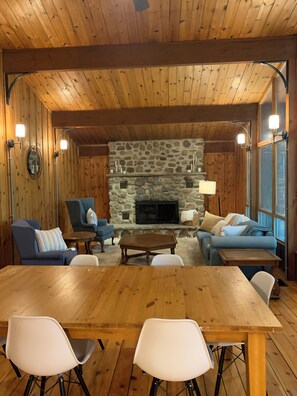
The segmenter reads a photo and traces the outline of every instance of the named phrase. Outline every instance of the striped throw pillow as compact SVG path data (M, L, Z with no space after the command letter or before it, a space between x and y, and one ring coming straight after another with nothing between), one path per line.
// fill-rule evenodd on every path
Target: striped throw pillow
M51 230L35 230L36 234L37 241L38 247L40 252L57 251L63 251L67 249L67 246L62 236L62 233L59 227L56 228Z

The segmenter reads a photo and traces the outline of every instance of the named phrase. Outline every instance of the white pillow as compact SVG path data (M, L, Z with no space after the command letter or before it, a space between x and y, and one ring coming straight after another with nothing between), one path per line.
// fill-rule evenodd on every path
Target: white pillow
M97 226L97 224L98 222L96 213L90 208L89 208L87 212L87 213L86 217L87 221L88 224L92 224Z
M40 252L57 251L63 251L67 249L67 246L62 236L62 233L59 227L56 228L51 230L35 230L38 247Z
M234 226L229 225L222 227L222 231L221 229L222 234L220 235L225 236L240 236L243 232L246 229L247 225L239 226Z
M211 233L215 235L216 236L221 236L222 228L226 226L227 226L227 224L225 220L220 220L219 222L215 224L215 226L211 229Z
M229 224L234 226L240 224L238 223L244 222L250 220L248 217L242 214L234 213L227 213L229 214L225 217L225 221Z

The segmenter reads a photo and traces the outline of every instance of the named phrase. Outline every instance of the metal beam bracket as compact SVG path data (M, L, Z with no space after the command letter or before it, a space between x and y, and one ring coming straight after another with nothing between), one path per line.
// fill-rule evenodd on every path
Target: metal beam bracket
M22 72L18 74L10 84L9 81L9 75L13 73L5 73L5 81L6 97L6 101L7 105L9 105L12 89L17 81L25 75L32 74L31 72Z
M253 63L263 64L271 68L279 75L283 82L286 90L286 93L288 93L288 61L286 60L279 60L273 62L285 62L286 64L286 76L284 76L282 72L271 63L266 61L257 61Z

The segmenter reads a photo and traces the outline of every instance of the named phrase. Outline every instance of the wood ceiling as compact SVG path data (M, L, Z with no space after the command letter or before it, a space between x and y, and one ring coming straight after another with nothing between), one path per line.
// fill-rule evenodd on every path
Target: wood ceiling
M24 78L53 115L69 111L105 111L142 109L153 115L154 108L161 107L165 114L171 114L165 109L181 107L239 105L255 104L261 100L274 74L273 70L264 65L245 61L230 63L232 54L224 61L205 64L191 63L185 55L185 64L180 60L178 64L171 63L158 65L149 62L155 56L147 51L147 57L138 55L138 61L128 65L135 44L182 42L209 40L209 53L215 52L214 41L229 39L248 39L295 35L297 31L297 2L293 0L224 0L149 0L150 8L136 13L133 0L0 0L0 46L4 51L4 59L13 49L56 48L66 48L60 57L55 52L51 61L64 62L71 58L67 51L71 47L127 45L128 51L116 59L108 56L101 60L102 66L93 68L86 63L92 56L79 56L71 64L79 63L79 67L73 66L75 70L68 70L71 66L41 70ZM118 125L98 121L98 125L80 125L77 129L72 125L71 135L78 144L101 144L113 140L133 140L196 137L202 137L208 140L232 140L238 128L229 122L205 120L176 121L173 116L172 121L135 124L118 121ZM28 61L15 62L22 72ZM37 61L43 58L38 52ZM113 48L105 47L114 54ZM28 53L31 60L35 56ZM45 61L51 57L47 54Z

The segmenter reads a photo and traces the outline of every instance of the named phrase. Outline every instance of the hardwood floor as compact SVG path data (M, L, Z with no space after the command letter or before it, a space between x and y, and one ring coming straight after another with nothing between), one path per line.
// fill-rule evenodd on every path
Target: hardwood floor
M284 333L267 335L267 390L269 396L292 395L297 395L297 283L286 281L287 287L281 287L281 299L270 301L270 307L283 325ZM132 365L135 345L132 341L124 341L104 340L106 351L101 351L99 345L89 361L85 365L83 369L85 380L92 396L148 396L151 378L145 374L137 367ZM224 372L220 396L238 396L245 395L245 364L238 361ZM6 358L0 357L0 396L15 396L22 395L27 381L27 375L23 376L19 381ZM213 395L217 368L217 364L215 369L210 371L203 377L199 378L198 382L202 395ZM159 391L158 396L166 396L166 390L169 396L176 395L183 387L181 383L168 384L164 383L163 389ZM69 394L77 396L84 395L78 385L71 384ZM58 386L49 393L54 396L59 395ZM35 387L31 395L39 395L38 389ZM186 391L178 394L186 396ZM53 383L52 379L48 381L49 385Z

